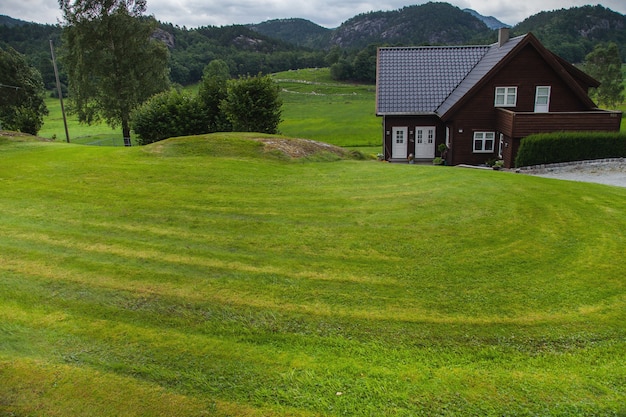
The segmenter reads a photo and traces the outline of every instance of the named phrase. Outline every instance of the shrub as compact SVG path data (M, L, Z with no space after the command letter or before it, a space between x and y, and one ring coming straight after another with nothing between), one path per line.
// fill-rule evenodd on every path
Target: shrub
M228 64L221 60L217 59L212 61L205 67L203 77L199 87L198 97L208 113L209 127L209 132L223 132L232 131L232 125L224 112L220 108L221 102L227 98L227 86L230 79Z
M277 133L278 125L281 121L282 105L279 86L270 76L259 76L253 77L244 77L237 80L228 80L227 98L221 102L221 110L225 113L232 125L234 131L247 132L256 132L272 134Z
M175 90L171 90L156 95L145 102L132 113L132 125L135 132L139 137L137 143L144 145L172 137L202 134L209 132L209 121L207 113L201 101L196 97L192 97L181 93Z
M615 132L556 132L558 133L535 134L522 139L515 162L516 167L544 164L619 157L626 157L626 135Z

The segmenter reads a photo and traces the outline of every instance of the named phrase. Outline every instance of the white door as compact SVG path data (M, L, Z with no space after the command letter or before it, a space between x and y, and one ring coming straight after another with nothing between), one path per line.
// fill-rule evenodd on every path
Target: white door
M435 126L427 127L419 126L415 128L415 158L435 158Z
M551 90L550 86L539 86L536 88L535 107L535 112L549 112L550 90Z
M408 155L407 153L408 127L393 127L392 132L392 158L399 158L406 159Z

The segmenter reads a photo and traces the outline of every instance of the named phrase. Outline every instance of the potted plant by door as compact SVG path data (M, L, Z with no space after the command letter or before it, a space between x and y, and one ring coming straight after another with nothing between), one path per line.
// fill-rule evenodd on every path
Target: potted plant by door
M438 147L438 149L440 153L440 158L442 162L440 164L446 165L447 164L446 157L447 159L447 154L449 149L445 143L441 143Z

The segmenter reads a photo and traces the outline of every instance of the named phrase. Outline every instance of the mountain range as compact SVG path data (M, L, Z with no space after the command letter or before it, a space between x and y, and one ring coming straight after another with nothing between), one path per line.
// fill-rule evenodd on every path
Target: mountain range
M170 50L171 77L173 81L184 85L198 81L206 64L214 59L226 60L234 75L275 72L290 69L330 65L355 60L361 51L360 59L375 67L376 46L439 45L476 45L494 43L497 38L497 28L509 26L492 17L481 15L470 9L463 10L448 3L432 2L389 11L379 11L360 14L348 19L335 29L328 29L308 20L296 18L270 20L256 24L217 27L211 26L188 29L161 22L155 37L166 44ZM599 43L613 42L618 45L622 58L626 60L626 16L599 5L576 7L535 14L511 28L511 37L531 32L549 49L569 62L578 63ZM0 48L12 47L29 58L30 62L40 70L46 82L54 80L49 57L49 40L62 47L61 29L60 25L44 25L31 23L0 15ZM354 67L363 67L362 62Z
M371 44L402 45L434 45L483 44L496 40L495 28L510 27L512 36L532 32L551 50L571 62L580 62L596 43L615 42L619 46L622 57L626 60L626 16L599 5L577 7L537 13L512 27L491 16L483 16L470 9L461 9L446 3L431 3L409 6L396 10L364 13L347 20L335 29L327 29L303 19L290 19L272 20L247 26L256 32L300 46L315 48L329 48L336 46L343 48L362 48Z
M431 3L409 6L393 11L379 11L360 14L347 20L335 29L325 28L305 19L296 18L288 19L275 19L247 26L256 32L301 46L316 48L326 48L334 46L345 48L361 48L371 43L436 44L459 44L470 40L478 34L486 35L489 30L510 26L491 16L483 16L471 9L462 10L447 3Z
M315 49L329 49L335 46L350 49L359 49L371 44L404 45L439 45L484 43L494 38L494 28L511 27L492 16L484 16L471 9L462 9L445 2L431 2L424 4L404 7L398 10L369 12L357 15L347 20L335 29L328 29L308 20L298 18L269 20L255 24L226 26L226 30L232 33L232 27L244 26L259 34L297 46ZM511 28L514 35L532 32L549 48L564 51L566 60L575 61L580 58L580 53L572 50L584 42L589 50L589 45L599 42L614 41L619 45L622 52L626 52L626 16L598 5L577 7L537 13ZM39 24L27 22L0 14L0 27L14 28ZM201 31L207 27L188 30ZM210 27L213 34L218 28ZM0 37L0 45L4 39Z

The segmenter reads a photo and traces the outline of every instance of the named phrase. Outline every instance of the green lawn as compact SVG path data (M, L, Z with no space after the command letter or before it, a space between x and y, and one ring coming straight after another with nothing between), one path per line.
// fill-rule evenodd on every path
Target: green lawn
M243 135L231 134L171 140L139 148L89 147L55 143L0 141L0 416L436 416L613 416L626 414L626 209L626 188L560 181L505 172L362 161L314 162L285 160Z

